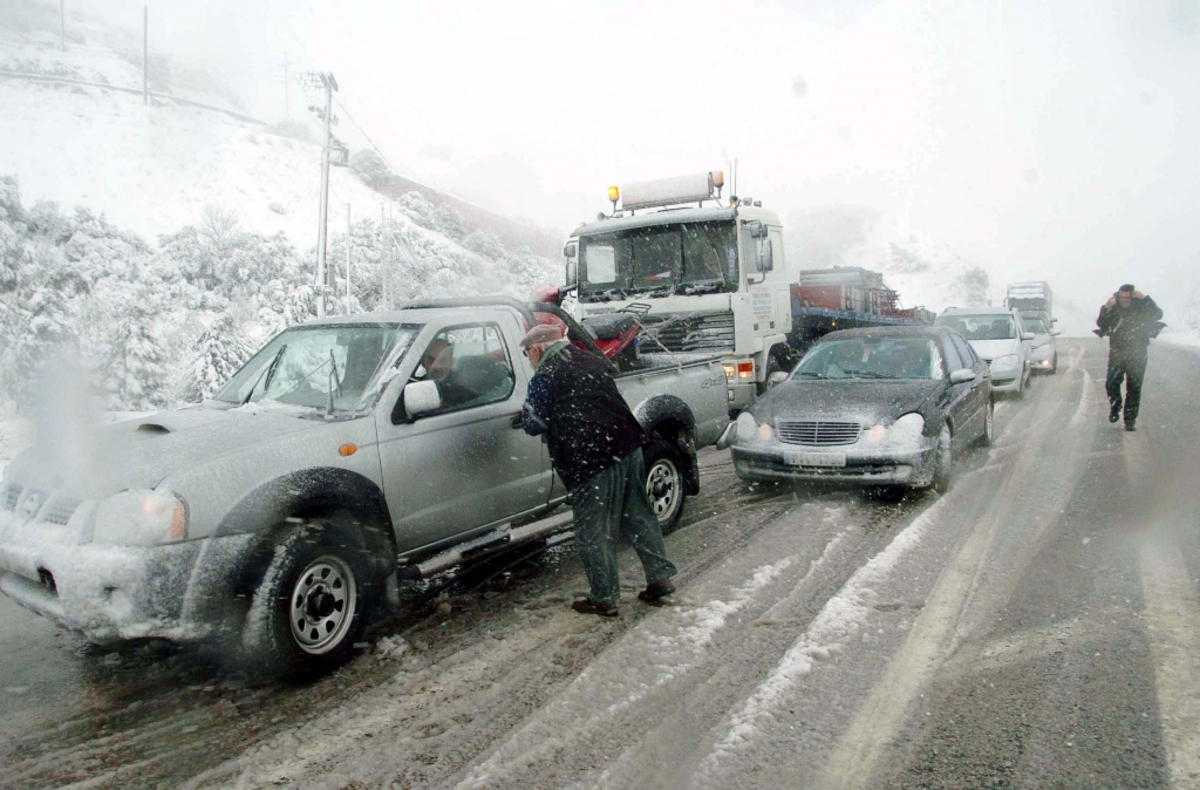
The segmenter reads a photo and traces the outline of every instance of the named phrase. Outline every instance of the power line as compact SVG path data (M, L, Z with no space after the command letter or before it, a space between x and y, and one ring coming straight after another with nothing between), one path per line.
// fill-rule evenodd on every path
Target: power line
M372 139L361 125L357 122L344 103L339 99L335 99L339 107L349 120L363 136L371 146L380 156L391 171L396 172L396 168L382 150Z

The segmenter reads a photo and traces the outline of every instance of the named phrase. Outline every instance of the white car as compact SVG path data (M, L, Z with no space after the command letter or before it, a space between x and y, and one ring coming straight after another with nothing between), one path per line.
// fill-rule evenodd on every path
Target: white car
M1055 337L1061 335L1061 331L1052 327L1053 320L1045 317L1045 313L1038 315L1023 315L1022 319L1025 330L1033 334L1034 338L1031 342L1031 368L1033 372L1041 374L1054 374L1057 370L1057 353Z
M953 308L945 309L935 322L935 326L946 326L964 337L981 359L989 364L992 391L997 393L1010 392L1022 394L1030 379L1032 369L1031 350L1034 335L1026 330L1022 318L1017 311L1001 307Z

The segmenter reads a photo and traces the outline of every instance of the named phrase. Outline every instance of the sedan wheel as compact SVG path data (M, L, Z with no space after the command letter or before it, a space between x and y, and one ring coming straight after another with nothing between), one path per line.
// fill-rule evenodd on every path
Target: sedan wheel
M985 423L983 432L979 439L980 444L984 446L988 446L993 445L995 428L994 424L995 414L994 398L989 398L985 412Z
M939 435L936 453L936 464L932 487L939 493L944 494L948 492L951 486L953 465L952 436L949 427L944 425Z

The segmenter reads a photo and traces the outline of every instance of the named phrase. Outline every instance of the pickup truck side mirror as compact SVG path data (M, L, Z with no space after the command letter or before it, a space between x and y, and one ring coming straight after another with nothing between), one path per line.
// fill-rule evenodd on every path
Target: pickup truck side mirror
M975 371L969 368L964 368L952 372L950 376L950 384L959 384L974 381L976 377Z
M405 412L409 420L413 420L419 417L439 410L443 404L435 381L429 380L408 383L405 387L403 393Z

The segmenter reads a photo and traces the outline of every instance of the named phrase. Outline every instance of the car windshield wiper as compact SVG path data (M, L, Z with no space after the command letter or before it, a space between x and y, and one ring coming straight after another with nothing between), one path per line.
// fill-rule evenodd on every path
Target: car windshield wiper
M873 379L898 379L898 376L870 371L846 370L845 372L848 377L857 377Z
M268 388L281 358L288 346L285 342L280 348L270 362L263 370L243 401L241 405L249 403L256 389L265 376L265 382L263 382L263 387L264 391Z
M823 374L811 371L802 371L798 370L792 375L797 376L806 376L821 379L829 378Z

